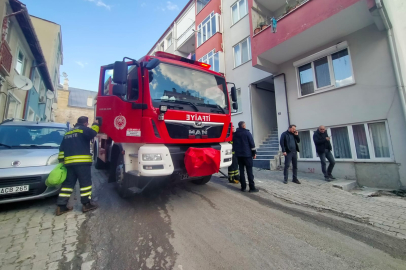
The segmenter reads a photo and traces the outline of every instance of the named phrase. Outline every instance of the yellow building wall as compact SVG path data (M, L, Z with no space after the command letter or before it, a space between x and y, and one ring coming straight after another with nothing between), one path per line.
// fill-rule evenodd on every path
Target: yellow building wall
M94 117L94 113L93 109L89 109L76 107L69 107L68 104L69 95L69 91L65 90L58 90L58 107L55 112L55 122L62 123L70 122L71 126L75 124L80 116L87 116L89 119L89 124L93 123Z

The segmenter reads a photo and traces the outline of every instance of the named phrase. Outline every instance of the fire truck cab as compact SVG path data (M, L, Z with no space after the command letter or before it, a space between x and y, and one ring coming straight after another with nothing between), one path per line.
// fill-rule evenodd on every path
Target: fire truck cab
M101 67L98 93L95 108L95 117L102 123L100 132L95 140L94 147L95 168L100 169L108 169L110 173L109 182L117 182L119 194L124 197L134 193L140 193L152 183L160 180L169 181L190 180L197 184L204 184L209 181L213 172L208 169L207 174L191 177L185 167L185 154L189 148L206 149L216 149L220 157L218 167L223 168L230 166L232 161L232 147L230 143L232 136L231 109L237 110L237 99L235 86L231 87L231 103L225 78L222 74L209 70L210 65L163 52L158 52L153 56L146 56L137 61L133 59L125 58L112 64Z

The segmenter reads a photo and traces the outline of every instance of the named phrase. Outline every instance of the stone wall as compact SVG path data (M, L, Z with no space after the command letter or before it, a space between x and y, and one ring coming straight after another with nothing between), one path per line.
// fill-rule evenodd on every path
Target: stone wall
M55 122L61 123L65 123L68 121L70 122L71 126L75 124L80 116L85 116L89 117L89 121L90 125L93 121L94 119L94 113L93 109L89 109L76 107L69 107L68 104L69 95L70 91L64 90L59 89L58 92L58 108L56 109L55 116Z

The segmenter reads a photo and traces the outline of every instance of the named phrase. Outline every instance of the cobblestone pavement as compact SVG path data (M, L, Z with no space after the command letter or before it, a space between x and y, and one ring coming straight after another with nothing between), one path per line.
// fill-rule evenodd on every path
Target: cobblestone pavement
M366 197L358 195L333 187L333 182L328 183L323 180L317 179L316 175L308 173L299 173L298 177L302 184L298 185L290 182L287 185L282 183L283 179L283 171L271 171L254 169L255 180L257 187L266 192L259 192L260 196L266 197L270 194L276 197L294 204L310 207L323 211L326 211L370 225L388 234L402 239L406 239L406 199L399 197Z
M78 200L72 197L70 203L74 208L73 212L57 217L55 213L56 196L42 200L37 200L4 205L0 205L0 270L6 270L19 269L23 270L64 269L74 261L80 259L81 266L71 269L90 269L91 263L93 263L86 260L86 253L80 253L78 247L78 241L79 231L82 224L86 219L86 215L81 212L81 206ZM76 198L80 198L79 194L75 194Z

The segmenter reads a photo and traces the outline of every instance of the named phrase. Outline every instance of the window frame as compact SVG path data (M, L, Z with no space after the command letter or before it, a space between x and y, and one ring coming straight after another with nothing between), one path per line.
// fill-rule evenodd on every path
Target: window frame
M169 33L166 38L165 38L167 46L167 48L168 48L173 45L173 36L171 31L170 35Z
M216 13L213 10L207 17L203 19L201 23L197 26L197 34L196 38L197 48L201 46L217 33L221 32L220 31L220 14ZM215 18L216 26L215 32L210 34L212 35L210 36L208 35L209 31L207 26L210 22L210 32L213 27L211 23L211 22L213 18ZM203 41L203 31L202 33L204 26L205 28L206 39L207 40ZM201 43L199 45L199 36L200 38ZM205 22L204 24L202 23Z
M352 123L350 124L326 127L326 132L331 136L331 128L347 127L352 158L350 160L349 158L341 159L335 158L336 163L337 162L394 162L394 156L388 123L387 120L376 120L372 121L357 123ZM386 133L388 141L388 145L390 156L389 158L376 158L375 153L374 145L372 139L372 133L370 132L369 125L375 123L385 123ZM369 151L370 159L361 159L357 157L357 153L355 143L354 135L352 125L363 125L364 127ZM304 131L310 131L311 146L312 150L313 158L306 158L300 157L300 151L298 156L300 160L305 161L320 161L313 140L313 134L318 128L313 128L309 129L298 130L299 132ZM332 149L332 153L334 157L334 141L333 137L331 141Z
M198 61L204 63L209 64L209 59L213 59L213 65L212 64L210 69L211 70L216 72L220 72L220 56L219 51L215 52L215 49L213 49L205 55L201 57ZM218 57L219 62L218 63L219 71L214 70L214 67L215 55L216 55L217 53ZM208 56L211 52L213 54L210 57ZM205 60L202 59L205 58ZM213 67L213 69L211 69L212 67Z
M325 92L350 86L356 84L352 58L350 49L348 43L345 41L316 53L307 57L294 62L293 65L295 68L296 78L298 93L298 98L302 98ZM333 63L332 58L332 54L345 50L346 48L348 52L348 56L350 60L350 67L352 75L352 82L348 84L340 86L335 86L335 77ZM330 80L330 85L321 87L318 87L316 79L316 72L314 66L314 62L321 59L327 57L329 70ZM306 95L302 95L299 68L307 64L311 64L313 84L314 88L314 92Z
M233 69L234 69L241 66L246 63L252 61L251 43L251 39L250 36L248 36L236 44L232 47L233 53ZM242 61L242 54L243 56L242 49L242 43L247 40L248 44L247 49L248 47L248 53L249 57L247 61L243 62ZM238 45L240 45L241 51L241 64L240 64L236 66L235 49L235 47Z
M232 26L236 24L243 19L243 18L247 16L249 12L248 11L248 0L237 0L237 1L233 3L230 7L231 15L231 26ZM246 9L246 14L243 15L245 16L239 17L234 23L233 19L233 15L232 10L235 5L237 5L237 8L238 16L240 16L239 6L239 2L242 2L240 1L245 1Z
M22 107L22 103L20 99L10 91L8 92L8 96L6 104L6 112L4 116L2 117L5 119L10 119L5 117L9 116L8 115L9 111L10 100L10 97L14 98L17 102L17 109L16 107L15 113L16 114L19 115ZM15 114L14 116L13 118L18 118Z
M28 109L27 119L25 120L30 121L34 121L35 117L35 112L30 106ZM34 119L29 119L30 113L32 113L32 118Z
M20 75L24 76L27 62L26 60L27 58L25 51L22 49L20 45L18 45L17 48L15 57L16 61L14 67L15 72L19 75ZM21 52L23 56L22 67L21 73L17 70L18 58L20 52Z
M40 88L41 84L43 81L41 76L38 70L38 68L35 68L34 72L33 73L33 84L34 88L37 92L38 93L40 92Z

